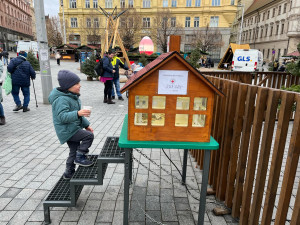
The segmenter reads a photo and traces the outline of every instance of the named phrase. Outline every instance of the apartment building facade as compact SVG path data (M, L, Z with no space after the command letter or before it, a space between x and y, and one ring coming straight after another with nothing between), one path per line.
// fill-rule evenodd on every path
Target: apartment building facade
M225 44L214 53L216 58L220 58L223 54L228 46L230 34L230 27L235 17L237 6L236 0L61 0L63 4L60 8L59 16L62 22L64 12L64 19L66 26L66 33L67 43L81 45L90 44L86 28L95 26L100 29L105 29L106 23L106 17L96 10L100 6L108 12L111 13L116 6L119 12L123 9L130 8L134 9L140 16L141 29L137 35L141 37L154 35L152 29L155 24L155 15L161 10L170 10L172 22L176 27L179 23L182 28L181 37L181 51L186 52L191 51L194 47L191 42L196 30L204 29L208 26L219 30L222 36L222 42ZM98 44L104 43L104 36L100 35ZM155 51L161 51L157 47L155 42Z
M268 62L279 59L280 57L289 53L297 49L297 44L300 43L300 1L296 0L263 0L259 1L254 1L252 5L246 10L243 23L242 44L249 43L252 49L258 49L263 52L264 60Z
M0 0L0 47L6 50L12 50L16 45L16 41L21 40L33 40L32 31L32 19L30 2L26 0Z

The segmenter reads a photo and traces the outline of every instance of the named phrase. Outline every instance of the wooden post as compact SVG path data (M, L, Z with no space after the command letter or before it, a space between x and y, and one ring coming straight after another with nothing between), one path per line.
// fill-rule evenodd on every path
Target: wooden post
M115 47L116 35L118 31L119 22L119 18L118 16L117 20L114 33L113 41L112 48L114 48Z

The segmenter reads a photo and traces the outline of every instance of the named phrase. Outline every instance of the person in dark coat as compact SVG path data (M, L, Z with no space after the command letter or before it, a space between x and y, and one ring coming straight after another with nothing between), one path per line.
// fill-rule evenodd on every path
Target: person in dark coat
M102 102L109 104L114 104L116 103L112 101L111 92L112 94L113 80L115 71L113 68L112 62L111 62L114 55L114 51L110 50L103 59L103 70L104 70L103 74L100 78L100 81L104 83L105 87L104 90L104 101Z
M4 51L2 52L3 60L4 65L8 65L8 61L9 53L6 51Z
M14 111L18 111L23 108L23 112L31 111L28 107L30 100L30 78L35 79L36 78L36 74L30 63L26 60L26 52L22 51L19 54L19 56L11 60L7 68L8 72L11 73L12 83L12 93L11 91L16 107L12 110ZM19 96L19 92L21 88L24 97L24 101L22 106Z
M118 95L118 99L123 101L124 100L121 93L120 94L120 89L119 72L119 67L121 67L126 70L128 70L128 67L122 62L120 58L115 55L112 60L112 64L116 72L114 73L113 84L115 86L117 95ZM112 99L115 99L115 94L114 87L112 87Z

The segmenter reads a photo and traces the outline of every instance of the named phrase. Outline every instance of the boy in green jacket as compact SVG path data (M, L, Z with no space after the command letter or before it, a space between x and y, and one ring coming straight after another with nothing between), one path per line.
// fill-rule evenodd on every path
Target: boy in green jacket
M93 165L93 162L87 159L86 155L89 151L88 149L91 145L94 139L93 131L88 120L84 117L90 115L90 110L85 109L81 109L81 103L79 98L80 94L80 78L73 72L66 70L60 70L58 74L58 80L60 87L53 89L49 96L49 101L52 106L53 121L56 133L61 144L67 143L70 149L69 156L66 162L66 170L63 175L63 179L71 179L71 178L75 172L75 164L87 167Z

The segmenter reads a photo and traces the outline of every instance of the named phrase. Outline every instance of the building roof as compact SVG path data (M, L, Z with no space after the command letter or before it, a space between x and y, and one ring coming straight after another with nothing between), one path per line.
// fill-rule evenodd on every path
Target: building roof
M298 51L294 51L286 55L289 56L294 56L299 57L300 56L300 52Z
M123 93L137 84L142 80L167 62L171 59L175 57L178 59L190 69L198 77L204 82L220 96L224 96L224 94L208 80L205 76L201 74L199 70L196 69L183 58L177 51L175 51L171 52L165 53L161 55L153 61L148 64L142 69L132 76L129 79L122 88L121 91Z
M79 47L76 45L69 44L66 44L59 46L55 49L75 49Z
M263 7L272 2L274 2L274 0L254 0L253 2L246 11L245 14L246 15L251 13Z

